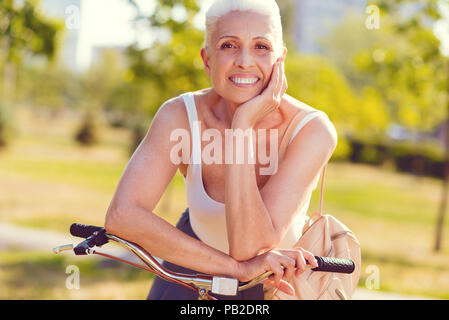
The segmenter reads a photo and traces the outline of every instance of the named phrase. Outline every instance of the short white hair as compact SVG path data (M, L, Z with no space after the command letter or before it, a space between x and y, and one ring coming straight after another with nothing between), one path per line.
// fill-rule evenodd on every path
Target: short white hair
M211 35L215 30L217 22L221 17L232 11L248 11L269 17L275 32L275 51L280 54L283 44L283 37L280 10L275 0L214 0L206 13L204 49L205 47L207 49L210 44Z

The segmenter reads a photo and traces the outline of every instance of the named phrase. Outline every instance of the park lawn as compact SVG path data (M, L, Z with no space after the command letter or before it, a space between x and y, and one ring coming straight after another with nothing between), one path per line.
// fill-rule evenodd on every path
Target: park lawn
M99 143L93 147L81 147L71 139L77 127L73 120L64 118L56 120L32 114L22 109L19 113L18 134L7 149L0 152L0 189L8 192L0 192L0 220L33 227L48 228L62 232L67 232L69 225L75 221L93 224L104 224L104 217L115 189L130 157L129 145L130 133L126 130L101 126L99 131L100 139ZM160 204L164 209L183 210L186 206L186 202L170 199L164 200L172 189L183 188L182 176L178 173L170 184L168 192L162 198ZM170 221L175 223L177 217L172 217Z
M147 295L151 286L154 276L149 272L111 260L100 260L96 257L75 256L66 254L59 255L40 253L33 251L10 251L0 250L0 299L93 299L144 299ZM79 288L72 279L76 267L79 272Z
M324 213L334 214L353 230L361 242L363 263L360 286L366 286L372 266L378 267L380 274L380 290L443 298L449 298L449 218L446 219L443 251L437 254L432 251L435 224L441 190L441 180L419 177L394 172L390 167L381 168L357 164L330 162L326 172L324 199ZM102 139L98 145L90 148L81 147L71 141L75 126L70 119L54 120L31 117L33 125L23 126L19 136L14 140L10 148L0 153L0 220L22 225L67 232L69 225L75 221L102 226L104 222L104 216L117 184L129 158L128 143L130 135L122 129L113 129L103 126L101 130ZM178 171L154 211L174 225L187 205L182 176ZM26 256L4 251L11 264L19 266L27 263ZM319 186L312 195L309 213L318 210ZM105 279L105 286L121 285L121 280ZM100 293L102 287L100 280L95 286ZM5 272L2 268L2 274L0 284L5 281ZM40 292L52 292L50 285L42 283L49 288ZM41 276L37 281L46 282Z

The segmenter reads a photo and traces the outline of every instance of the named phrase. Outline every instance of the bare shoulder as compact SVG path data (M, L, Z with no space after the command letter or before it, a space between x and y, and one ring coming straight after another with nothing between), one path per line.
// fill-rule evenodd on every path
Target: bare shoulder
M172 139L173 133L178 134L177 130L180 130L190 132L189 123L186 109L182 97L175 97L163 103L156 113L142 142L142 149L151 149L151 146L156 144L159 150L169 150L179 142ZM183 138L182 143L187 143ZM183 148L187 147L183 144Z
M189 129L189 124L186 110L184 102L181 96L179 96L168 100L161 105L156 114L153 120L159 122L172 130L177 128L182 129Z
M300 101L299 100L288 95L286 95L285 100L287 108L293 111L294 115L301 111L304 115L304 117L309 114L318 111L322 112L322 115L315 117L306 124L301 130L300 134L298 134L298 137L302 137L302 139L306 139L319 142L323 145L323 142L327 142L330 148L335 148L338 140L338 135L335 127L325 112ZM296 140L302 140L300 138Z
M171 150L179 144L179 129L183 133L187 132L190 139L190 142L182 138L180 142L182 145L181 151L188 150L191 154L191 147L192 145L190 131L190 125L185 104L182 96L178 96L164 102L158 110L152 122L147 135L148 139L144 139L149 143L152 143L149 141L158 141L163 140L163 149ZM181 162L179 165L179 169L184 176L186 176L187 164ZM173 132L175 135L175 139L172 139Z

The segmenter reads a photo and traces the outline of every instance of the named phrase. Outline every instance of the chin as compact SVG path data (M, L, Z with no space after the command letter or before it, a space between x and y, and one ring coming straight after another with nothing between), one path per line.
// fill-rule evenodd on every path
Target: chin
M236 104L240 105L239 106L249 101L258 95L249 95L247 96L231 97L229 100Z
M259 92L237 92L234 90L228 90L224 93L220 95L225 99L239 105L243 104L254 98L261 93Z

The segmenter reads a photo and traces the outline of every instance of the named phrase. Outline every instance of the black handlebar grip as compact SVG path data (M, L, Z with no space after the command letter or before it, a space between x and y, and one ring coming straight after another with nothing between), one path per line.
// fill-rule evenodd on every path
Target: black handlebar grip
M328 257L321 257L315 256L319 266L316 268L311 269L314 271L332 272L337 273L345 273L349 274L353 272L355 269L355 265L354 261L347 259L336 258Z
M70 234L74 236L83 238L87 238L97 231L101 231L105 228L94 226L81 224L79 223L73 223L70 228Z

